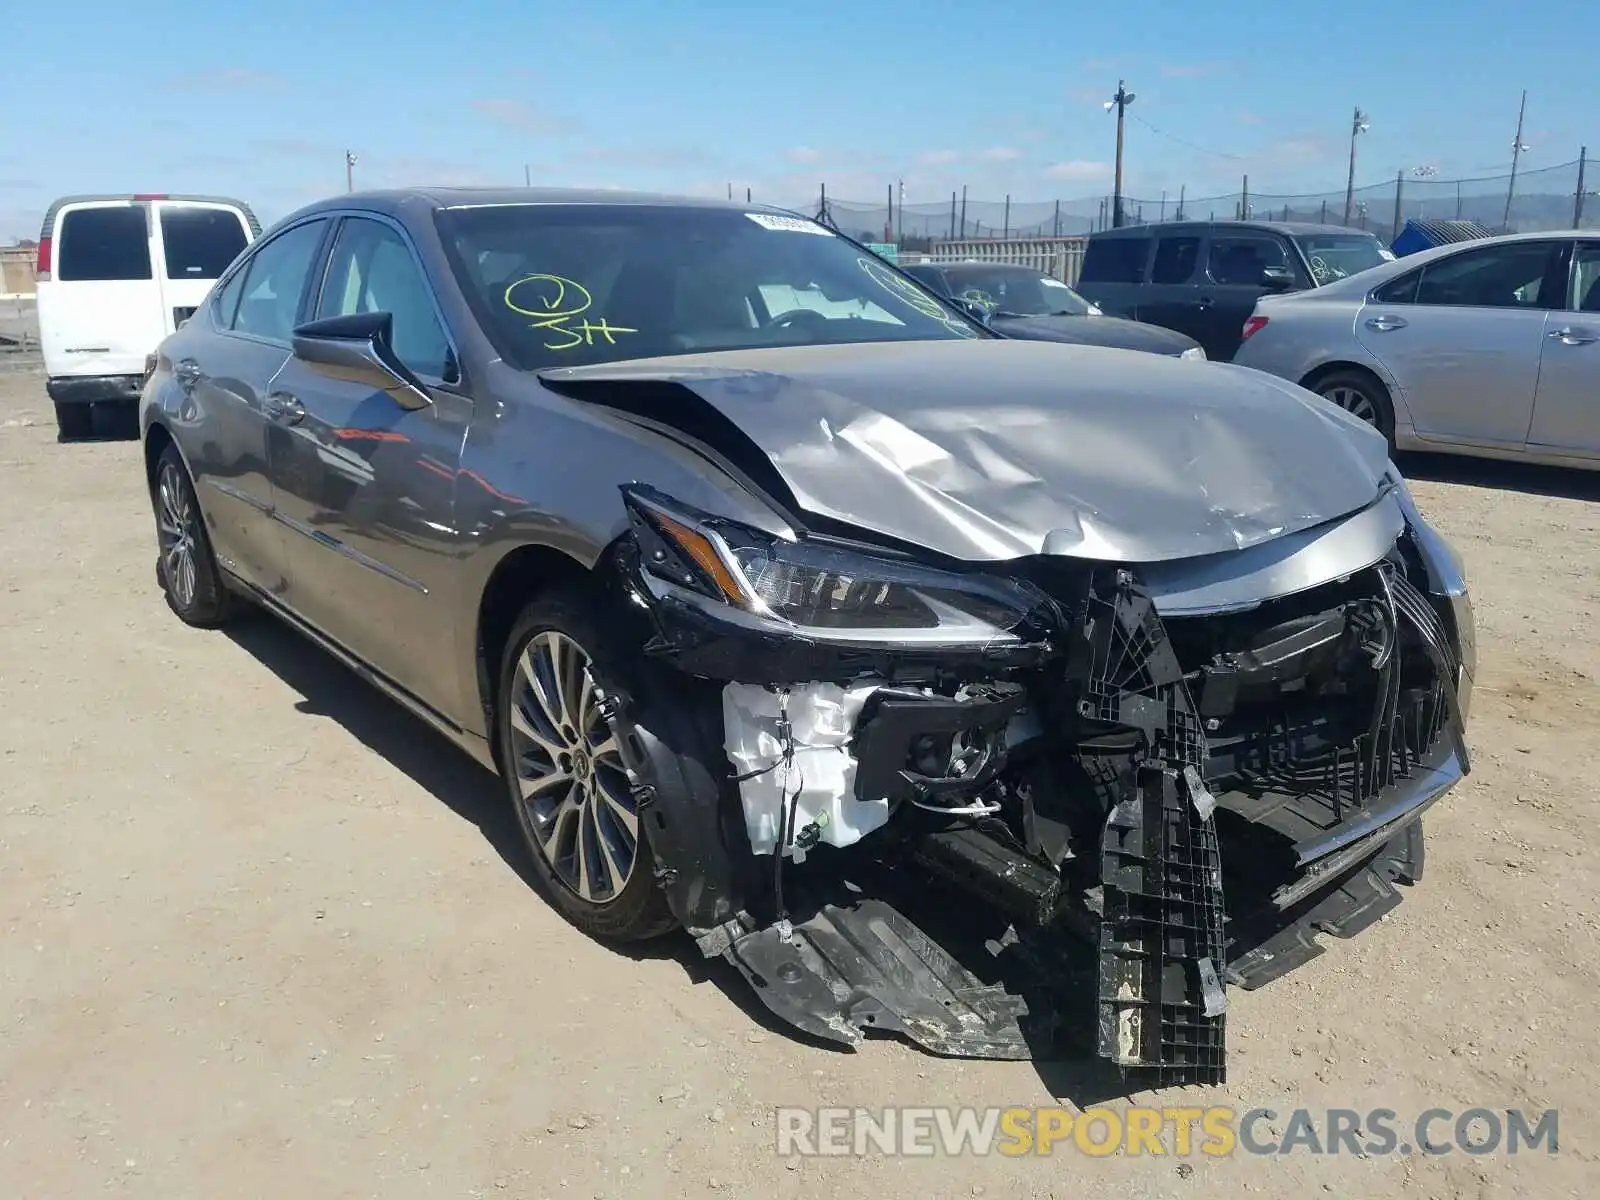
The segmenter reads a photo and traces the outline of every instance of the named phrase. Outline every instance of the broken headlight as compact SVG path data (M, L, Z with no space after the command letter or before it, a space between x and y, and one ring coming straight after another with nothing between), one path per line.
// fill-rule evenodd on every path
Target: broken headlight
M667 499L636 488L628 490L629 507L642 553L641 566L654 580L673 588L687 588L704 599L726 605L770 630L777 625L793 635L821 640L912 643L947 646L998 646L1036 637L1033 622L1044 620L1051 604L1046 595L1020 581L952 572L810 539L789 541L685 510Z

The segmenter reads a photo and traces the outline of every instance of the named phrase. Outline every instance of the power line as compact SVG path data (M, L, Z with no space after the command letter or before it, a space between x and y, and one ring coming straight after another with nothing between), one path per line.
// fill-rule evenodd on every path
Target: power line
M1238 155L1215 151L1188 141L1156 127L1141 116L1135 113L1129 113L1135 120L1158 135L1198 152L1233 161L1244 161L1247 156Z

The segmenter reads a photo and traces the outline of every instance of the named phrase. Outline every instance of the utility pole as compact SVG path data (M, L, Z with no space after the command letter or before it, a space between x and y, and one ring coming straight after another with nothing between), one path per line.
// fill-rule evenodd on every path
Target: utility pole
M1522 139L1524 124L1526 97L1525 88L1521 95L1516 135L1513 146L1513 157L1502 227L1503 232L1509 231L1509 223L1517 171L1520 153L1531 148L1524 144Z
M1118 90L1111 100L1107 101L1104 106L1108 113L1114 108L1117 114L1114 185L1111 220L1113 227L1123 227L1123 163L1125 112L1128 105L1136 99L1135 94L1127 91L1123 80L1119 80Z
M1587 146L1580 147L1580 157L1578 163L1578 177L1575 198L1573 226L1574 230L1580 228L1582 223L1585 192L1585 180L1587 156Z
M347 150L345 157L347 172L347 192L353 192L353 168L357 161L357 156L351 151Z
M1370 128L1366 114L1357 106L1354 110L1352 119L1347 187L1343 224L1349 226L1352 212L1356 156L1356 144L1358 135L1365 132Z
M525 177L525 186L531 187L531 167L526 163L524 167Z

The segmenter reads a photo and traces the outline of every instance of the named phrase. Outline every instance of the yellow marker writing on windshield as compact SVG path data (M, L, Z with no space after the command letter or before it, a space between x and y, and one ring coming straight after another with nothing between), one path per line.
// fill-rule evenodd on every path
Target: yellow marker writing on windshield
M608 345L616 345L615 335L621 333L638 333L637 329L610 324L607 319L572 321L588 311L593 303L592 295L583 285L565 277L547 274L533 274L518 280L506 288L503 301L509 309L530 319L531 327L550 331L567 339L559 342L544 342L545 348L556 351L594 345L595 336L603 337Z

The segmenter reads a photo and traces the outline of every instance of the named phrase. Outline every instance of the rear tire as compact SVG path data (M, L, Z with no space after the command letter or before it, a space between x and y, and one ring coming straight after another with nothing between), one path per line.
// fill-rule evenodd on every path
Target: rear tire
M1395 446L1395 416L1392 401L1385 387L1374 377L1363 371L1353 370L1337 370L1317 380L1311 390L1377 429L1386 439L1392 452Z
M677 925L655 876L655 862L617 722L602 709L628 702L623 651L604 643L593 599L577 588L565 588L529 603L513 627L501 665L497 695L497 732L501 772L544 896L574 925L597 940L638 941L670 932Z
M184 462L175 445L169 443L158 459L152 491L152 500L158 537L157 579L169 607L184 623L201 628L215 628L227 622L237 611L237 599L226 587L212 548L202 512Z
M63 403L58 401L53 404L60 442L82 440L92 435L94 424L93 420L94 414L92 405L87 403Z

